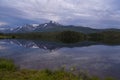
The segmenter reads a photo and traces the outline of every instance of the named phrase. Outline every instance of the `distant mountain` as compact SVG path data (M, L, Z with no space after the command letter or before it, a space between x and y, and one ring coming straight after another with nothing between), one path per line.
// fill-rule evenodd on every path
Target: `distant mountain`
M11 28L8 26L0 26L0 33L9 32L11 32Z
M69 30L78 32L87 33L93 33L105 31L120 31L120 29L113 29L115 28L107 29L95 29L87 27L80 26L66 25L68 26L62 25L61 24L51 21L49 23L39 24L29 24L15 28L0 29L0 32L9 33L19 33L34 32L49 32L62 31Z

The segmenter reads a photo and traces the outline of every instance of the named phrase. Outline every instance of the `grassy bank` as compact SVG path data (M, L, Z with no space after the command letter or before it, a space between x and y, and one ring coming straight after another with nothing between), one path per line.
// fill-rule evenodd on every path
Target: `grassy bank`
M12 36L0 35L0 39L11 39L12 37Z
M0 33L0 39L9 39L13 38L13 36L8 34L6 35L7 34Z
M89 75L89 77L85 75L81 74L76 75L71 72L67 72L62 69L60 70L52 71L45 69L47 70L37 70L39 71L35 70L21 70L17 68L13 62L14 61L4 59L0 59L0 80L100 80L99 78L95 77L90 77ZM105 78L107 79L103 79L106 80L114 80L110 78Z

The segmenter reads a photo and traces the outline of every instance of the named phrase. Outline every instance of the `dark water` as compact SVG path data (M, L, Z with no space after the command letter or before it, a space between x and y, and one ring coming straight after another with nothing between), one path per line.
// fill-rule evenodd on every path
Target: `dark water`
M71 45L58 43L52 42L39 41L31 40L32 41L24 40L0 40L0 57L5 58L13 59L18 66L23 69L23 68L36 69L47 69L45 68L52 69L58 69L64 66L65 68L69 70L71 67L75 67L77 72L82 71L92 75L96 75L102 77L113 77L119 79L120 79L120 46L118 45L116 46L100 44L101 43L89 42L87 41L74 44L69 44Z

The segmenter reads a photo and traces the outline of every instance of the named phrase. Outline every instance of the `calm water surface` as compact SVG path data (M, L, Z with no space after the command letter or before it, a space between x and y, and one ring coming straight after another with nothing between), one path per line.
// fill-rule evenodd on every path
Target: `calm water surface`
M87 42L87 41L75 44L70 44L70 45L58 43L53 42L49 42L32 40L28 41L29 40L0 40L0 58L7 58L12 59L14 60L16 65L23 69L25 68L30 69L46 69L46 68L54 70L54 69L58 69L64 66L68 71L71 67L75 67L77 72L83 71L89 73L87 74L96 75L102 77L113 77L119 79L120 79L120 47L119 45L115 46L107 45L102 44L93 42Z

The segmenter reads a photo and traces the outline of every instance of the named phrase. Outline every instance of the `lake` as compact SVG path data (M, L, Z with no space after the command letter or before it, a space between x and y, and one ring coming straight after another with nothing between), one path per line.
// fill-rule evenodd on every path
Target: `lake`
M73 44L64 44L60 43L43 41L33 40L18 40L10 39L12 40L7 39L3 40L1 38L0 43L0 58L6 58L14 60L15 64L21 68L22 69L49 69L54 70L59 69L63 67L65 67L66 70L70 70L73 66L74 68L75 66L76 72L82 72L82 71L87 73L90 75L95 75L101 77L113 77L117 79L120 79L120 75L119 77L120 71L120 45L106 45L101 43L93 42L86 41Z

